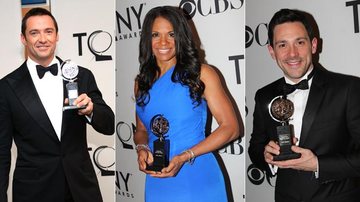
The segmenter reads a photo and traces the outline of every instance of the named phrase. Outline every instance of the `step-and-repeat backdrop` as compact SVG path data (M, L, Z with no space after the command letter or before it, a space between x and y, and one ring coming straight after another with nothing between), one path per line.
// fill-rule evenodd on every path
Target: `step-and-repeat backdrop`
M15 1L0 1L0 6L3 10L0 14L0 24L3 29L0 39L1 46L0 51L1 59L0 78L14 70L22 64L24 60L24 48L20 41L22 10L26 10L32 7L39 6L49 8L57 20L59 27L59 40L56 54L64 59L70 59L78 64L91 70L94 74L99 88L103 94L104 99L115 113L115 42L114 38L115 22L114 14L115 12L115 1L111 0L105 0L101 1L90 0L58 1L54 0L39 4L33 4L21 6L21 0ZM114 136L103 136L88 126L88 138L89 152L94 164L94 167L97 174L103 197L105 202L110 202L115 200L114 190L115 172L115 147ZM12 169L10 176L10 185L8 191L9 201L12 201L11 191ZM12 160L12 166L15 162L16 156L16 150L13 145Z
M141 33L141 26L145 15L151 8L162 5L170 5L187 9L191 14L199 38L201 42L201 48L205 55L206 62L219 70L239 112L245 117L245 62L244 58L245 50L245 9L244 0L160 0L156 1L144 0L123 0L116 3L116 22L117 96L117 138L116 143L117 151L116 185L116 194L118 202L139 202L144 201L144 185L145 175L138 170L137 157L133 140L133 134L135 125L134 79L139 70L138 55L139 37ZM232 197L231 201L244 201L245 189L245 145L243 140L238 140L218 151L226 168L223 172L228 176L229 192ZM213 121L212 129L216 128L216 121Z
M319 61L325 68L329 70L353 75L360 76L360 45L359 18L360 0L345 0L331 1L323 0L311 1L299 0L295 1L283 0L276 0L271 2L260 0L252 0L247 2L246 7L246 91L247 107L249 111L246 120L247 125L246 142L248 143L252 129L252 116L254 108L254 98L256 90L281 77L282 73L279 68L269 55L267 48L267 25L274 13L282 8L289 8L302 10L311 13L315 19L317 23L322 41L321 51ZM270 178L253 165L247 156L247 170L246 197L248 202L267 201L274 201L274 188L276 178Z
M0 39L0 44L2 44L0 47L1 62L0 73L0 79L6 75L11 72L19 66L20 66L23 61L23 47L20 39L21 27L21 1L0 1L0 7L2 8L2 12L0 12L0 27L2 27L2 33ZM15 161L13 160L11 163L11 171L9 180L8 199L10 201L12 201L12 177ZM16 158L17 155L15 146L13 144L12 151L12 159ZM9 19L11 19L11 23L9 23Z

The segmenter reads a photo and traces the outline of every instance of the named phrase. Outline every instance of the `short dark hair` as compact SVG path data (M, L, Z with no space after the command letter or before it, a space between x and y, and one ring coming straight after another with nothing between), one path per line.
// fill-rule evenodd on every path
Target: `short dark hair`
M29 18L33 16L41 16L46 15L51 17L54 23L55 27L56 33L58 33L58 25L55 18L54 17L51 13L51 12L43 8L37 7L28 11L25 15L22 20L21 31L24 36L25 36L25 32L27 27L26 28L26 24L28 19Z
M277 25L289 22L298 22L302 23L307 31L308 35L311 41L314 37L315 37L313 28L310 22L306 16L306 13L302 11L298 10L286 9L282 9L275 13L270 22L268 28L268 37L270 46L273 46L274 29L276 25Z

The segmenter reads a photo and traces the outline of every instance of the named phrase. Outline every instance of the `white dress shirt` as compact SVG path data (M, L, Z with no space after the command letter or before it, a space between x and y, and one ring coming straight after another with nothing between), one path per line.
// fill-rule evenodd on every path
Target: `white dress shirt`
M44 77L41 80L37 74L36 65L39 65L28 57L27 66L34 84L37 92L49 118L54 129L60 141L61 139L61 133L63 110L64 97L63 80L61 75L61 71L59 61L55 57L49 65L49 66L55 63L59 64L58 65L58 73L56 76L52 75L49 71L45 73Z
M287 95L287 99L288 99L293 102L294 106L294 113L290 119L289 124L292 124L294 127L294 136L299 140L300 140L302 124L302 120L305 110L312 82L312 77L308 82L309 89L302 90L298 89L297 89L293 92ZM312 68L308 70L308 72L299 80L307 79L308 75L312 72ZM287 83L292 85L297 84L292 81L286 77L285 78L286 83ZM297 141L296 145L298 146L299 145L299 141Z

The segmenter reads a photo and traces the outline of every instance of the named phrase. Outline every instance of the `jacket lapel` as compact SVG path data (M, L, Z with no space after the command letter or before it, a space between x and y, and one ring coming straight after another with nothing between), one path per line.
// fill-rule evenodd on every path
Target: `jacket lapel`
M55 131L40 99L33 83L29 72L27 67L26 62L24 62L17 73L12 77L8 79L10 85L19 99L22 103L24 107L28 112L44 131L57 141L59 141Z
M315 119L326 92L326 84L325 71L327 70L319 69L322 67L315 67L314 69L315 73L310 90L308 99L303 118L302 123L302 127L300 141L299 146L304 146L306 140L309 134L309 132Z

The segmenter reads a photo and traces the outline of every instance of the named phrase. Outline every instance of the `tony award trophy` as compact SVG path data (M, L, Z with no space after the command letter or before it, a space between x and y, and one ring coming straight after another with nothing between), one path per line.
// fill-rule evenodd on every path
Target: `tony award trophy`
M163 167L167 167L169 163L169 159L170 141L165 139L164 135L168 132L169 128L169 123L167 119L161 115L159 114L154 116L151 120L150 126L153 133L155 135L159 138L153 142L153 154L154 160L152 165L147 165L147 170L157 171L161 171Z
M63 110L78 109L83 109L87 107L85 106L77 107L77 106L73 104L75 100L78 96L78 87L77 82L74 81L78 78L76 78L78 74L79 70L78 66L70 60L65 60L61 65L62 76L65 81L68 81L67 85L66 83L66 88L69 101L69 105L63 107Z
M281 126L277 126L278 143L280 147L280 155L274 155L274 161L278 161L292 159L300 158L301 154L293 152L291 148L294 135L293 125L289 124L290 117L294 114L294 107L293 103L284 96L278 96L271 101L269 105L269 112L271 117L276 121L281 123Z

